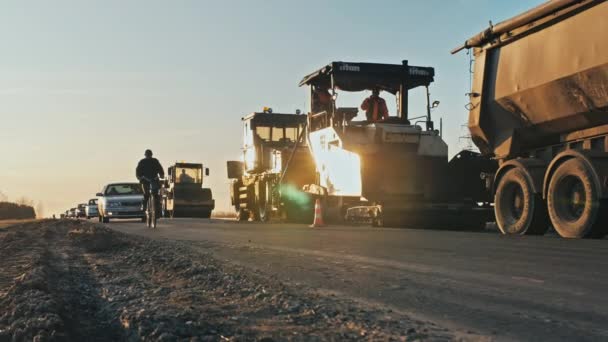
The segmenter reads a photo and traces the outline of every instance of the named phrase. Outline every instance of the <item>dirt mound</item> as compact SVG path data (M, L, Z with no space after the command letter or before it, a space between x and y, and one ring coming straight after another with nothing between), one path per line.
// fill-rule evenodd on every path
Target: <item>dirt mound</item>
M0 331L0 341L53 340L65 339L64 324L59 314L60 306L54 298L49 287L49 279L53 276L49 266L49 261L47 253L43 253L30 263L27 271L14 278L14 282L7 292L0 296ZM33 236L23 231L15 231L7 235L0 244L5 248L9 244L22 244L22 247L27 245L27 241Z
M80 225L71 229L68 233L68 236L73 243L86 249L88 252L93 252L116 251L123 247L129 245L129 241L124 235L117 233L102 225L87 225Z

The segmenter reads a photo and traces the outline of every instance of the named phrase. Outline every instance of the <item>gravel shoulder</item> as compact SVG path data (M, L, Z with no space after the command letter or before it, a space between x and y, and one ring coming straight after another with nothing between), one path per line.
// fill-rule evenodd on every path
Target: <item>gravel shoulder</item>
M330 226L320 229L311 229L306 225L241 223L215 220L174 219L161 221L158 230L152 231L137 222L113 222L108 227L129 234L171 241L179 240L203 251L212 253L214 258L290 284L302 285L319 292L359 301L366 307L373 305L426 322L430 321L449 329L451 334L467 340L530 341L606 341L608 330L604 323L608 315L608 298L605 294L608 278L604 272L608 249L604 240L565 240L553 236L537 237L508 237L493 233L452 232L410 229L381 229L364 227Z
M380 307L350 300L331 293L324 293L299 285L285 283L271 276L254 272L249 269L217 259L205 249L182 242L158 241L119 233L100 225L77 221L58 220L34 222L3 228L0 234L0 341L21 340L159 340L164 341L185 340L200 341L237 340L452 340L465 339L440 326Z

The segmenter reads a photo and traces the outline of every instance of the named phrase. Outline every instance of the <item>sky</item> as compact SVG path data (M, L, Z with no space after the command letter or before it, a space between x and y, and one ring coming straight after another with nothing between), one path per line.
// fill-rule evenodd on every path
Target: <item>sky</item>
M363 1L227 0L223 1L89 0L24 1L0 0L0 192L13 201L24 196L42 205L46 216L59 213L91 198L109 181L135 181L134 170L145 149L150 148L165 167L176 161L202 162L212 173L205 181L212 189L218 210L230 210L226 161L240 159L242 139L241 117L269 105L276 112L293 112L297 109L306 110L307 92L296 85L303 76L332 61L399 63L406 58L410 65L435 67L436 78L431 87L431 99L442 102L433 114L436 121L443 118L443 135L453 155L467 143L459 137L466 135L466 94L469 89L469 58L464 52L452 57L449 51L488 26L488 21L498 22L538 5L540 0L501 1L497 0L399 0ZM410 115L425 114L423 92L410 93ZM339 97L342 106L358 106L367 93ZM388 104L394 103L394 97L384 94Z

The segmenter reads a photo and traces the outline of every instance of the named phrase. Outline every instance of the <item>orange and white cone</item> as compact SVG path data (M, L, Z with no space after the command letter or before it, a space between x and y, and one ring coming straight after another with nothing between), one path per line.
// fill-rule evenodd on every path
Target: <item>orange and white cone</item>
M315 202L314 220L312 225L309 226L313 228L320 227L324 227L325 225L323 219L322 208L320 199L317 198Z

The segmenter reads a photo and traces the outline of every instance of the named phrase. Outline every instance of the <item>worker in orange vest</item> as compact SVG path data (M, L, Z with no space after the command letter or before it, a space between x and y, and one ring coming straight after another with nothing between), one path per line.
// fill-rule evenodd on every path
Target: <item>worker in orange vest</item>
M375 122L387 119L389 115L387 107L384 99L379 96L380 90L376 88L372 90L372 95L364 100L360 108L366 112L367 120L371 122Z

